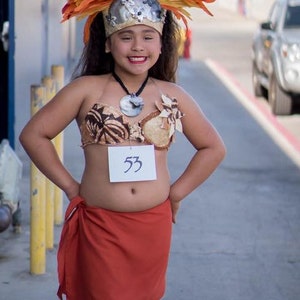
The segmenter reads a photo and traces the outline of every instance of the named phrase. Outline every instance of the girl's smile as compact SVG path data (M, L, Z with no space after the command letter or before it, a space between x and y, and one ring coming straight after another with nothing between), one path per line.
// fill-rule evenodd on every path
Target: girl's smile
M132 57L128 57L129 61L133 64L139 64L144 63L147 59L147 57L143 56L130 56Z

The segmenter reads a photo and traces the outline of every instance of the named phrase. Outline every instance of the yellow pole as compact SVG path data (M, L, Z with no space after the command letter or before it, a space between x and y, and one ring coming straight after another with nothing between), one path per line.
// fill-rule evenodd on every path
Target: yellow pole
M57 90L56 87L56 83L55 79L50 76L46 76L42 78L42 83L46 88L46 102L49 102L55 95Z
M54 185L50 180L46 178L46 233L46 249L53 249L54 245L54 193L55 189ZM46 90L46 97L44 105L48 102L54 97L56 92L56 87L55 82L50 76L46 76L42 78L42 84L45 86Z
M63 88L64 84L64 67L61 65L52 65L51 68L51 74L56 81L56 92Z
M55 185L54 197L55 201L54 202L54 221L55 225L59 225L62 224L63 220L63 194L61 190L57 187ZM51 68L51 74L54 79L56 83L56 92L58 92L64 85L64 67L60 65L52 65ZM54 142L56 149L57 152L62 162L63 162L63 151L64 147L63 146L64 138L63 133L61 133L54 138Z
M46 178L46 229L46 249L53 249L54 245L54 186L52 182L50 180Z
M46 265L45 231L45 178L33 163L31 163L31 199L30 222L30 272L37 275L45 273ZM31 113L32 117L42 106L46 95L45 87L37 85L31 85Z

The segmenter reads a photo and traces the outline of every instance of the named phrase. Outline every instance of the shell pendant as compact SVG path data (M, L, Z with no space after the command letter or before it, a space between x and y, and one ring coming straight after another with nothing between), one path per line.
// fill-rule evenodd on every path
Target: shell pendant
M137 96L134 94L130 94L132 95L127 95L120 99L120 109L123 114L130 117L134 117L140 114L143 108L144 104L142 97Z

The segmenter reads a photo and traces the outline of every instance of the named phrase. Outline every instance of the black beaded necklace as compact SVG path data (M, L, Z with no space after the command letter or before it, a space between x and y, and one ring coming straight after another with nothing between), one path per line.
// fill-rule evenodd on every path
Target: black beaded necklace
M120 99L120 108L121 112L127 116L132 117L134 117L140 114L143 108L144 104L143 98L139 96L141 94L145 87L147 83L149 76L150 75L148 75L136 93L130 93L124 84L119 76L113 71L112 74L115 79L120 85L127 94L127 95Z

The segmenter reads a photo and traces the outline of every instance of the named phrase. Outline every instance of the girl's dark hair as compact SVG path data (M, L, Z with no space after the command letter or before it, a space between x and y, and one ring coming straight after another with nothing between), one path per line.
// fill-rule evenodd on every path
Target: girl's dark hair
M105 52L105 43L106 39L102 11L96 15L90 26L90 33L88 43L84 47L81 57L75 70L72 77L74 78L82 76L91 75L100 75L110 73L113 69L113 64L114 62L111 54Z
M99 75L111 73L114 67L114 61L111 53L105 53L105 44L106 38L102 12L100 11L94 19L90 27L90 35L88 43L84 47L81 57L73 74L73 78L89 75ZM180 36L179 27L171 12L167 11L162 34L162 45L161 54L157 62L149 71L149 75L154 78L171 82L175 82L176 73L178 62L178 45Z
M178 52L178 48L180 37L180 31L179 26L173 16L172 12L168 11L167 12L164 25L162 35L162 45L161 54L158 60L154 66L149 70L149 75L154 78L171 82L176 82L176 74L178 63L178 59L179 57Z

